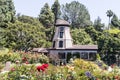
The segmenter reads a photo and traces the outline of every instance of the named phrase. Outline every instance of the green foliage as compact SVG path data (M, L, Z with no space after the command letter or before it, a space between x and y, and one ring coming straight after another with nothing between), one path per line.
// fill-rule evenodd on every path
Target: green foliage
M10 52L4 52L2 49L0 52L0 62L5 63L8 61L14 62L14 64L17 60L21 61L20 54L19 53L15 53L8 51Z
M76 44L86 45L89 44L93 44L92 40L88 34L82 29L75 29L71 31L72 37L73 39L73 43Z
M115 29L115 31L113 30L109 30L108 32L104 32L102 36L99 37L98 41L99 49L104 49L100 51L104 51L101 53L107 53L105 52L113 53L117 53L117 49L118 51L120 48L119 43L120 45L119 37L117 36L119 32L120 31Z
M4 34L6 42L5 45L4 43L5 47L6 47L14 49L19 49L20 51L20 49L24 50L28 50L29 48L38 47L44 47L46 44L46 40L45 42L46 37L45 34L40 27L34 26L27 23L24 23L17 21L13 24L11 23L9 23L7 28L6 29L5 36Z
M107 12L106 13L109 18L113 16L113 12L111 10L107 10Z
M99 37L98 41L98 45L99 53L100 51L102 58L101 56L102 60L103 60L109 65L114 64L116 62L116 58L115 55L120 53L117 52L120 50L120 44L119 46L120 42L119 39L120 39L118 35L119 35L118 33L117 35L112 33L112 34L108 32L111 31L111 30L105 32Z
M99 35L100 37L102 33L95 30L93 26L88 26L90 27L85 28L85 31L89 34L92 39L93 42L94 40L94 44L97 44L97 39L98 41Z
M51 10L48 4L46 3L42 9L41 10L39 16L39 21L47 28L48 28L54 24L54 15Z
M7 80L33 80L33 77L30 75L33 75L33 71L36 72L35 66L33 65L28 66L30 65L18 65L14 66L12 69L11 67L11 71L7 74L8 76L7 75Z
M49 63L49 61L48 57L43 54L27 54L27 56L29 63L33 64L34 63Z
M101 58L99 54L96 55L98 61L102 60L101 59Z
M116 34L116 37L118 33L119 35L120 31L120 30L115 28L113 29L112 29L108 31L109 33L114 35L115 36Z
M103 31L104 25L105 24L101 23L101 19L98 17L94 22L94 23L93 27L98 31Z
M3 28L7 27L6 23L10 22L14 22L15 20L15 8L12 0L0 0L0 27L5 27Z
M54 30L53 32L54 27L49 28L45 29L46 39L48 41L52 41L53 36L54 32Z
M13 66L12 66L10 71L6 73L2 73L0 74L0 78L3 80L22 80L20 79L29 80L85 80L83 79L89 80L93 80L97 79L104 80L103 78L105 78L105 80L106 80L109 76L110 80L112 80L114 76L114 79L119 79L120 77L120 69L118 67L114 66L115 67L111 69L113 70L109 72L107 69L107 65L105 69L104 64L103 62L101 67L98 66L98 64L90 61L86 61L81 59L75 59L73 62L64 66L54 66L50 64L47 66L49 67L44 70L46 71L38 71L38 66L40 66L43 64L16 64ZM85 73L88 73L89 71L89 75Z
M0 73L4 67L5 66L1 63L3 62L0 62Z
M111 24L115 27L120 28L120 21L119 21L117 16L114 14L111 20Z
M18 21L17 21L14 23L8 23L7 25L8 27L6 29L0 28L0 45L8 48L16 49L20 50L20 49L25 50L32 49L30 48L37 47L47 47L51 46L51 41L50 43L52 36L52 31L50 30L54 29L52 27L47 29L45 29L41 23L40 23L38 19L31 17L23 15L22 16L18 15L20 16L17 16Z
M73 1L70 3L66 3L66 4L62 6L62 14L63 18L71 23L72 27L77 28L85 27L91 25L92 24L90 20L90 16L88 11L85 6L77 1Z
M21 62L26 63L26 61L29 63L33 64L38 63L49 63L49 60L47 56L46 55L39 53L41 54L34 53L36 54L32 53L18 52L19 51L14 52L6 49L4 50L0 50L0 62L2 63L6 63L8 61L12 61L10 62L16 63L16 61L20 61L18 62L23 63Z
M60 5L58 0L55 0L54 5L53 3L51 10L52 8L52 12L53 12L55 17L55 21L54 21L55 23L57 19L60 18L61 13L60 9Z
M5 30L4 28L0 28L0 47L4 47L2 46L6 43L5 42L4 36Z
M42 29L43 26L43 30L44 29L43 25L39 22L39 19L32 17L24 15L17 14L19 15L17 17L18 21L25 23L31 24L31 25L39 27Z

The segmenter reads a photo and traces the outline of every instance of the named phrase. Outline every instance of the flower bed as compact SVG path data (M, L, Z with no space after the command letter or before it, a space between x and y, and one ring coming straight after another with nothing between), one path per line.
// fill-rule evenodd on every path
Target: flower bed
M0 79L3 80L120 80L120 68L115 65L110 66L112 67L105 65L102 61L90 62L92 61L87 61L80 59L76 59L73 61L72 61L66 65L59 66L55 66L49 63L48 62L48 58L45 56L41 54L42 55L36 54L32 54L21 52L17 52L18 59L17 58L9 59L10 61L11 59L12 64L9 71L4 71L0 73ZM2 60L1 61L1 70L3 67L2 65L7 61L6 58ZM11 53L12 54L11 56L15 55ZM8 55L10 54L6 54L4 55ZM18 54L19 53L19 56Z

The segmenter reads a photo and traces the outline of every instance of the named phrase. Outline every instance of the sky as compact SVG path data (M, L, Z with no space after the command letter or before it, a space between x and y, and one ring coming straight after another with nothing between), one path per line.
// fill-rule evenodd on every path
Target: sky
M95 19L97 19L98 15L101 19L103 24L104 22L106 26L108 23L108 17L106 15L107 10L112 10L118 17L119 19L120 17L120 7L119 9L120 4L120 0L59 0L60 5L67 3L69 3L73 1L78 1L84 5L85 5L88 10L92 21L94 22ZM43 7L45 3L47 3L51 6L54 2L56 0L13 0L15 6L16 14L18 13L34 17L38 17L39 14L42 7Z

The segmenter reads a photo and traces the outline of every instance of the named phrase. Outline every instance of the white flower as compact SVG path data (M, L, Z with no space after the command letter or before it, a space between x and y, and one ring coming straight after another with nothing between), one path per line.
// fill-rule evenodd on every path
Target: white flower
M10 71L2 71L1 74L3 74L8 72Z
M109 65L108 70L109 73L110 71L111 73L112 69Z

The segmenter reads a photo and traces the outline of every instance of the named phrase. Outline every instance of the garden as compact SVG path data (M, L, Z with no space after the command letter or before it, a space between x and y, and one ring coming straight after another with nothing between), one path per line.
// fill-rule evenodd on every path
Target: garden
M65 65L54 65L50 63L50 59L46 56L42 54L33 54L32 52L14 51L14 52L7 49L5 49L0 51L0 80L120 80L120 68L115 64L108 66L98 58L96 61L88 61L81 59L70 59L69 63L68 63ZM9 62L9 67L8 65Z

